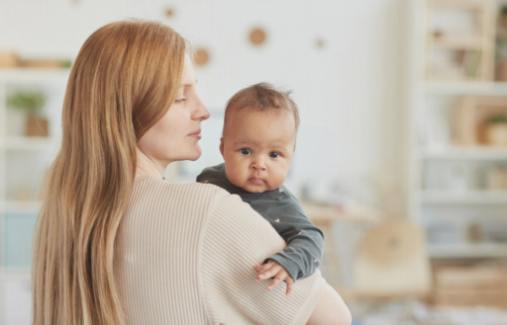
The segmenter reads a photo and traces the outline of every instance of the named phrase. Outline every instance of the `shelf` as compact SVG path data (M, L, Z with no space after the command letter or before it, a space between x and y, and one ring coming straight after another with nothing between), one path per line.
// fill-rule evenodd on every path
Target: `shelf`
M66 82L69 75L69 69L42 69L18 68L16 69L0 69L0 81L19 82L39 82L43 83L54 82Z
M0 211L3 212L28 213L38 213L41 208L41 202L39 201L0 201Z
M428 148L421 152L421 159L457 160L507 160L507 148L481 147L473 147L467 148L452 146L442 147Z
M507 191L461 191L454 191L427 190L420 193L422 203L437 204L500 204L507 205Z
M0 143L0 147L11 150L45 150L52 149L55 145L55 141L50 138L38 137L25 137L19 136L21 137L7 137Z
M478 1L465 1L459 0L461 1L451 0L440 0L436 1L434 0L428 2L428 5L433 7L434 8L448 9L469 10L473 10L480 11L482 10L482 6L480 2Z
M429 255L434 258L477 258L500 257L507 257L507 243L502 244L488 243L483 243L479 244L451 244L453 245L445 244L429 244L428 249Z
M432 45L435 47L447 49L452 50L481 50L482 46L482 40L479 36L474 38L452 38L432 39Z
M480 81L426 81L424 85L426 93L436 95L472 95L495 96L502 96L507 97L507 82L498 82L488 81L490 82Z
M6 281L19 280L30 280L31 276L31 269L28 267L10 267L0 266L0 281L2 282Z

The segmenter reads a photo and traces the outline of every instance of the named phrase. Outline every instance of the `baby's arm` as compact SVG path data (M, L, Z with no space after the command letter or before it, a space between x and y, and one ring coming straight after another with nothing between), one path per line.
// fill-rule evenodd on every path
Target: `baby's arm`
M272 285L276 285L281 281L287 282L289 291L291 282L286 280L287 278L293 281L306 277L312 274L319 265L323 254L323 235L321 231L309 221L297 200L292 194L286 192L282 199L272 203L269 209L265 209L262 212L267 219L269 219L279 234L283 237L288 246L282 251L269 258L258 271L258 279L274 278ZM256 202L252 202L254 206Z
M292 288L294 281L286 270L281 265L274 261L269 260L261 264L255 265L255 269L257 273L256 278L258 282L262 280L272 279L272 283L268 286L268 290L271 290L278 286L281 281L286 282L286 295L288 295L292 292Z

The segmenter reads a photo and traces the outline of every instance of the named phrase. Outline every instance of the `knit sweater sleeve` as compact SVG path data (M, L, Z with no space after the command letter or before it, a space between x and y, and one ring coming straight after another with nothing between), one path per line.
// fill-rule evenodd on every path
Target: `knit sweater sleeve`
M215 200L202 236L202 245L200 262L201 270L201 284L205 298L208 316L213 323L236 324L304 324L308 319L316 305L321 287L324 282L319 272L294 284L293 291L290 295L286 296L284 282L272 291L267 290L268 281L257 283L255 279L256 274L254 267L256 263L261 263L268 257L285 248L285 242L276 232L270 224L236 195L231 195L224 191L220 191Z

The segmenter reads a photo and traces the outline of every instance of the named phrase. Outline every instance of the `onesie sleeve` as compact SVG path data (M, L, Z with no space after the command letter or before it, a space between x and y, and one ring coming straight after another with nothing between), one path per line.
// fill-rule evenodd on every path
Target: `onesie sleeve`
M285 293L285 283L270 291L266 288L270 281L256 282L255 264L259 264L285 247L285 242L267 221L236 195L232 195L224 191L220 191L210 211L208 220L203 231L200 262L201 270L201 285L205 298L208 316L214 323L237 324L251 323L270 324L304 324L309 318L319 299L319 292L325 282L318 271L312 275L293 284L293 291L288 297Z

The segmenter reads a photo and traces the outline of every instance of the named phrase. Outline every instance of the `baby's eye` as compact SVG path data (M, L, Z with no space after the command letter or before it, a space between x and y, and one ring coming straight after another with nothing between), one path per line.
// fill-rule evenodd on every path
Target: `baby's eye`
M281 156L281 153L276 151L272 151L274 152L270 152L269 155L271 158L277 158Z
M251 154L251 150L248 148L242 148L238 151L240 151L241 155L247 156Z

